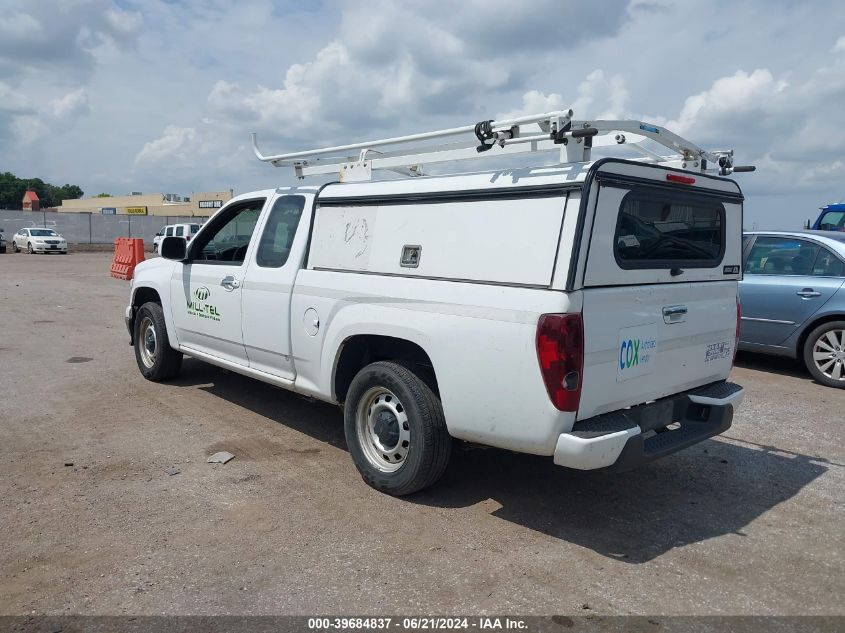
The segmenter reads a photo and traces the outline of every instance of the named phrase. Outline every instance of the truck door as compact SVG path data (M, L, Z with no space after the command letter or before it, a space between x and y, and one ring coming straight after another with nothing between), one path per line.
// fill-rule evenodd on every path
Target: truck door
M205 353L227 361L246 366L248 362L243 342L241 309L242 285L252 237L266 199L258 198L235 203L212 219L189 245L187 261L176 266L171 281L171 307L178 340L183 347Z
M653 400L727 378L731 371L737 324L737 284L741 271L742 197L734 181L610 159L597 167L587 193L585 224L579 256L583 292L584 360L583 385L578 415L580 419Z
M258 232L257 248L250 255L242 290L243 337L250 368L292 381L295 377L295 368L291 353L290 322L290 307L291 295L297 272L300 268L307 240L308 215L302 212L313 199L313 192L306 195L288 194L278 195L271 203L270 210Z

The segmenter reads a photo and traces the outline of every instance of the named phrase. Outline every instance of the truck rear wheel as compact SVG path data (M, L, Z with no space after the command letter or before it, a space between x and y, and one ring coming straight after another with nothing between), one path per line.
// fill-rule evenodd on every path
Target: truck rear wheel
M377 490L396 496L411 494L432 485L443 475L450 457L452 440L448 433L440 400L428 385L411 366L396 362L380 361L366 366L355 376L348 391L344 410L346 439L351 456L364 481Z
M146 379L157 382L167 380L174 377L179 373L182 362L182 354L171 347L169 341L162 307L156 302L147 302L139 310L134 321L135 333L134 337L136 361L142 374Z

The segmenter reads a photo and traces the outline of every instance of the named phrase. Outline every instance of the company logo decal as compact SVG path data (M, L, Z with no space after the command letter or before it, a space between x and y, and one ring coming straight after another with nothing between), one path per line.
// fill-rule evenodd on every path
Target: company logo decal
M211 294L209 288L202 286L195 289L193 293L192 298L187 301L187 311L189 315L216 321L220 321L220 314L216 306L207 302Z
M620 330L619 335L617 353L617 380L622 381L652 372L657 350L657 324L649 324Z

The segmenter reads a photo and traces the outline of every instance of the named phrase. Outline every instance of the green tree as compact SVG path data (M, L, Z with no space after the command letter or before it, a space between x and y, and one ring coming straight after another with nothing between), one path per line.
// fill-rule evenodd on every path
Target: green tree
M112 195L108 193L100 193L93 197L98 198L107 198L112 197Z
M63 200L80 198L84 193L80 187L76 185L68 184L58 187L45 182L39 178L25 179L19 178L10 172L2 172L0 176L0 208L9 209L21 209L24 193L28 190L33 190L38 195L42 207L51 207L56 206Z

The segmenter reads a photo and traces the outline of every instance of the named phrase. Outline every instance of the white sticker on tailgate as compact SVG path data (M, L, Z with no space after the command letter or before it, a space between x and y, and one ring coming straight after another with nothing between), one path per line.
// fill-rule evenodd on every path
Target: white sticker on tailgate
M719 342L707 345L705 349L705 363L727 358L733 354L733 343L729 340Z
M617 381L623 381L640 376L652 373L656 360L658 327L657 323L653 323L634 327L626 328L619 331L619 337L617 367Z

